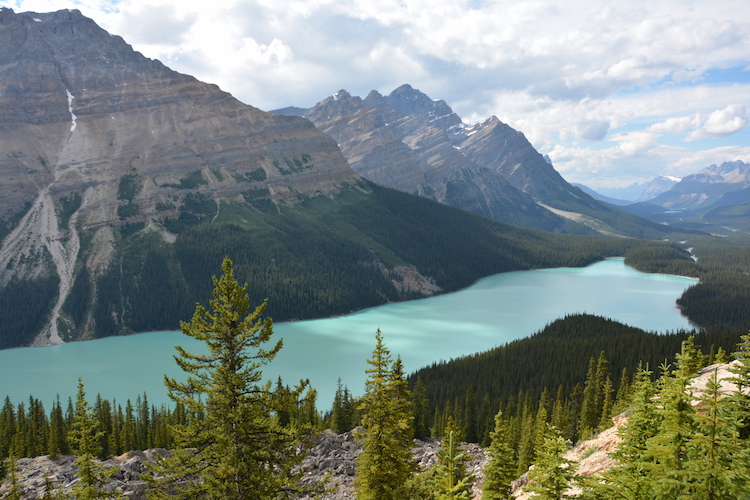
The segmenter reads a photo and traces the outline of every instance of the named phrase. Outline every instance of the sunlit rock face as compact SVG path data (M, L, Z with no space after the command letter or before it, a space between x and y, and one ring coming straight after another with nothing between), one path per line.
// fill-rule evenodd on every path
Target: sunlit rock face
M385 96L373 90L364 100L342 89L301 114L314 122L318 128L335 138L353 168L364 177L376 183L470 210L503 222L555 231L563 228L562 219L540 206L526 189L532 186L527 177L535 177L541 182L546 182L528 162L542 161L541 168L555 172L534 149L523 136L494 117L474 126L466 126L443 100L434 100L408 85L404 85ZM300 110L279 110L291 114Z

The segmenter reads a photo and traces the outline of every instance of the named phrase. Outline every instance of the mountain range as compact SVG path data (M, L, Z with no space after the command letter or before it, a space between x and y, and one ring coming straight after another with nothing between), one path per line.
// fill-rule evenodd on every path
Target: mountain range
M750 164L738 160L719 164L714 164L694 174L689 175L674 183L671 188L644 202L622 208L630 212L657 222L667 223L674 227L699 230L712 233L729 234L739 231L750 232Z
M48 13L20 13L0 8L0 186L0 347L49 344L132 332L178 328L179 321L190 317L193 304L210 298L211 278L225 255L234 259L236 276L253 284L248 291L256 304L269 298L269 312L276 321L336 315L387 302L427 296L467 286L480 277L504 271L542 267L583 265L609 255L621 255L635 240L559 235L505 225L469 212L374 184L354 171L334 140L303 117L273 115L242 103L217 87L176 72L134 51L122 38L111 35L74 9ZM540 207L537 198L580 214L586 207L611 217L602 230L615 232L622 218L626 232L657 234L658 225L609 209L568 185L527 143L521 134L493 119L477 126L452 128L459 120L444 104L433 107L407 86L388 101L414 113L412 120L399 118L399 134L410 127L420 154L410 153L418 170L441 163L422 161L434 137L447 172L457 172L453 188L446 183L444 192L467 196L460 183L485 178L477 187L505 191L525 209L518 212L531 221L539 214L550 230L591 229ZM342 94L327 101L333 108L357 103ZM405 156L390 143L383 151L399 162ZM497 167L472 173L468 167L480 163ZM455 136L447 143L440 142L450 129ZM416 174L404 165L403 180ZM342 145L350 156L358 145ZM464 172L446 159L468 166ZM431 119L436 126L419 131ZM382 112L369 115L376 123ZM374 159L363 149L362 158Z
M467 126L443 100L434 100L409 85L402 85L385 97L375 90L363 99L342 90L323 100L310 109L288 108L272 111L277 114L307 117L321 130L335 139L352 167L365 178L379 184L469 210L502 222L550 231L587 234L598 233L640 237L659 237L665 230L597 200L565 181L548 161L538 153L523 135L493 116L479 123Z
M668 190L681 180L675 177L662 175L660 174L649 181L641 184L634 183L626 187L597 187L595 190L577 183L572 183L590 194L595 198L608 203L620 206L628 205L634 203L647 201Z

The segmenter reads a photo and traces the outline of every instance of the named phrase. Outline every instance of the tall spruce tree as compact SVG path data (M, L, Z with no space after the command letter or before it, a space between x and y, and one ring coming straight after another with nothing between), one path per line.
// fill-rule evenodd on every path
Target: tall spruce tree
M691 404L691 398L686 392L689 381L688 371L679 363L673 377L668 364L661 365L662 374L659 384L657 414L661 416L658 433L648 440L646 453L647 463L647 474L652 482L656 498L680 498L689 491L690 474L687 469L688 451L695 433L695 410Z
M7 476L8 488L1 498L4 500L21 500L23 497L23 485L20 483L17 470L17 460L12 452L4 461L4 466Z
M735 460L729 474L731 482L738 491L750 491L750 432L750 333L742 336L737 350L733 355L737 361L730 369L733 375L729 380L736 385L736 390L731 393L723 403L726 418L731 422L730 433L726 438L725 442L731 450L735 452Z
M390 352L386 347L379 328L376 333L376 345L371 358L366 361L371 367L365 371L368 375L365 385L366 391L359 408L362 412L360 437L363 441L363 450L357 461L356 467L355 486L358 500L399 500L404 498L404 487L417 467L411 462L412 430L412 416L407 387L400 358L392 363Z
M593 498L639 500L652 497L652 487L653 483L648 475L647 468L649 464L647 459L648 441L657 434L660 424L661 415L657 413L656 392L654 384L651 380L651 372L640 367L634 376L632 406L627 412L628 420L618 431L619 437L623 440L612 455L617 461L616 465L601 475L601 480L593 480L589 486L593 492Z
M76 474L77 481L71 491L73 498L77 500L92 500L110 498L118 497L118 491L104 491L107 480L118 469L114 468L105 471L100 464L94 461L99 454L98 440L101 436L96 418L85 398L85 390L81 379L79 378L75 409L75 416L70 431L70 440L74 451L77 456L74 462L78 468Z
M272 361L282 347L281 339L267 348L273 334L273 324L270 318L263 319L266 301L251 311L246 286L235 281L232 262L228 258L223 261L221 278L213 278L214 288L210 311L199 304L190 323L181 322L182 333L206 344L207 354L193 354L178 346L175 361L188 376L185 382L164 376L171 399L185 408L191 416L187 424L175 424L170 429L177 445L172 457L159 459L154 468L155 474L162 477L150 498L169 498L166 488L172 488L178 498L232 499L272 499L299 490L300 473L293 468L304 458L296 449L300 439L299 430L295 426L282 427L273 416L284 404L281 397L272 391L270 381L263 382L261 367ZM307 384L301 381L294 391L295 397L301 396Z
M429 400L427 396L426 388L421 378L418 377L412 392L412 409L414 433L414 438L424 440L429 438L431 434L429 424Z
M545 500L555 500L562 499L572 480L576 469L573 463L563 457L567 451L570 442L561 436L558 430L547 423L546 427L547 431L546 436L533 468L529 472L530 483L526 490L536 493L538 498Z
M478 432L478 426L477 413L478 411L476 397L473 386L469 386L465 395L463 426L463 438L466 442L473 443L478 443L479 439Z
M509 439L507 426L501 410L495 416L495 425L491 435L491 443L489 447L490 460L484 469L483 500L501 500L509 497L511 483L516 476L517 464L514 451L508 444Z
M455 433L451 431L441 447L437 450L438 463L435 468L434 475L432 479L433 495L435 500L457 500L464 499L468 500L469 496L469 490L471 477L465 474L465 468L463 465L464 455L460 453L455 442Z
M717 370L715 370L707 382L706 389L700 398L700 411L695 414L697 430L688 449L687 474L693 487L686 498L695 499L715 500L739 497L738 493L744 490L745 481L729 473L735 466L735 459L739 459L742 453L742 446L737 446L731 437L733 424L730 415L722 409L722 395ZM742 468L747 466L737 462L736 467Z

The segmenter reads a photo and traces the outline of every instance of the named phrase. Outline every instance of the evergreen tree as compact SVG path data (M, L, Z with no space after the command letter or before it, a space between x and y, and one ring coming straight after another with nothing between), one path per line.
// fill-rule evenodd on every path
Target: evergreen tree
M23 497L23 485L19 482L17 470L17 461L14 455L12 453L4 462L4 467L7 472L9 487L7 492L3 495L2 500L21 500Z
M48 453L52 459L60 455L70 454L70 446L67 437L67 432L59 396L53 404L52 410L50 415Z
M273 360L283 345L281 339L269 348L264 347L274 334L271 318L262 319L266 302L250 311L247 285L240 286L234 277L232 262L227 258L222 263L223 276L213 278L214 290L210 311L198 303L191 323L181 322L182 333L205 343L208 354L193 354L178 346L175 359L179 367L189 375L184 382L164 376L171 400L182 405L191 414L188 423L170 426L177 447L172 457L158 459L153 471L163 477L151 494L154 498L166 498L170 495L161 488L173 487L179 498L232 499L270 499L299 489L298 480L301 474L293 469L303 458L295 449L299 441L296 428L282 428L271 415L279 406L278 397L271 389L271 382L262 382L261 367ZM301 382L294 393L300 396L307 384Z
M337 388L333 403L331 418L331 426L334 431L338 433L343 433L351 430L354 426L354 403L347 387L342 385L340 377L337 383Z
M433 487L433 493L435 500L449 500L468 499L470 482L470 477L466 476L462 462L464 458L463 454L457 453L457 449L454 439L454 432L451 431L447 439L437 452L438 464L436 467L432 483Z
M707 358L702 353L699 347L695 343L695 339L694 335L690 335L687 340L683 341L681 347L681 351L677 356L677 362L679 367L679 371L678 375L682 377L688 377L696 374L700 369L706 365Z
M12 455L12 440L17 431L17 426L15 409L9 397L6 395L2 410L0 410L0 464L4 463L4 460Z
M530 484L526 489L537 494L540 499L547 500L556 500L561 499L568 488L575 472L575 465L563 457L568 450L568 446L570 442L561 436L558 430L547 424L547 434L533 468L529 473Z
M479 432L480 438L480 445L485 448L489 446L491 442L491 434L494 428L494 417L496 413L493 414L492 405L489 394L485 394L483 400L480 415L480 428ZM498 408L499 411L502 408Z
M523 474L533 462L534 456L534 448L536 436L535 429L535 412L531 401L528 396L523 406L523 413L520 414L520 429L518 449L518 473Z
M650 478L653 482L655 494L662 498L677 498L685 493L688 487L689 475L686 466L688 452L695 430L695 411L691 404L691 399L686 391L689 380L690 368L686 369L684 364L692 361L687 357L682 357L673 378L670 369L666 364L661 366L662 374L660 379L657 412L660 416L660 426L658 432L647 443L646 457L649 459L647 471Z
M550 424L557 428L561 429L565 428L567 421L566 407L564 399L564 390L562 385L560 385L557 392L556 399L553 405Z
M714 363L727 363L728 361L728 356L726 352L723 347L719 347L715 355L714 359Z
M536 415L534 426L533 449L534 461L536 460L537 456L541 449L548 432L547 427L547 412L544 406L540 405Z
M748 443L750 436L750 333L742 336L737 350L733 355L738 361L729 368L733 375L728 379L736 385L736 389L722 402L725 409L726 419L730 422L729 433L725 441L730 451L735 452L735 459L729 472L730 480L738 491L750 491L750 447Z
M612 411L612 415L618 415L627 408L630 404L631 399L630 382L627 368L623 368L621 374L617 392Z
M596 481L590 486L595 493L594 498L618 498L630 500L639 500L653 497L652 482L647 472L648 462L647 455L649 439L656 435L659 429L661 416L657 411L657 405L655 401L656 391L651 378L651 372L645 369L639 369L636 373L633 384L634 388L633 405L628 411L628 420L617 432L622 441L612 455L617 461L615 466L603 474L600 481Z
M473 387L469 386L466 392L464 406L463 432L462 433L464 441L471 443L478 443L479 439L478 432L478 426L477 413L478 411L476 398Z
M416 439L424 440L430 438L429 415L429 400L428 400L425 386L421 378L417 378L412 394L412 408L414 435Z
M604 393L606 381L609 377L608 368L608 363L604 351L601 351L598 359L595 364L593 357L591 358L586 378L583 400L581 411L581 419L580 428L584 434L579 438L585 438L591 435L599 425L602 420L602 413L605 397Z
M722 397L716 369L711 377L707 382L706 389L700 399L700 411L695 414L697 430L688 449L689 453L686 465L692 488L687 498L695 499L716 500L728 498L738 498L746 481L742 481L727 472L735 468L748 468L738 460L735 466L735 459L739 459L743 453L742 446L737 447L731 438L732 423L726 412L722 410L720 398Z
M390 352L385 345L379 329L376 334L376 345L371 358L366 361L371 366L367 370L366 391L360 405L362 430L359 436L363 441L363 450L358 459L356 466L355 486L358 500L397 500L403 498L403 488L414 471L416 466L411 462L412 416L400 358L392 364Z
M63 500L63 495L61 492L57 492L55 487L52 481L49 476L45 475L44 480L44 487L43 494L39 500Z
M571 392L569 397L568 414L568 424L564 432L564 436L572 442L574 443L579 440L581 431L580 425L583 396L583 390L580 384L576 384Z
M122 445L124 450L135 450L135 420L131 401L128 398L126 405L122 435Z
M589 362L584 388L579 427L582 433L581 438L587 438L591 433L599 421L598 403L600 394L597 380L596 363L592 356Z
M491 434L491 443L488 450L490 455L490 459L484 470L483 500L500 500L506 498L510 495L510 486L516 475L517 467L513 449L508 445L508 430L501 410L495 415L495 427Z
M603 398L601 417L599 424L599 428L606 429L612 425L612 421L611 421L614 402L612 398L613 386L611 379L607 377L602 390Z
M101 433L97 431L98 423L85 398L85 390L81 379L79 378L75 409L75 417L71 427L70 440L77 457L74 462L78 468L76 475L77 481L71 491L73 498L77 500L91 500L117 497L117 491L106 492L102 490L108 479L118 469L114 468L104 472L101 465L94 461L99 454L98 441Z

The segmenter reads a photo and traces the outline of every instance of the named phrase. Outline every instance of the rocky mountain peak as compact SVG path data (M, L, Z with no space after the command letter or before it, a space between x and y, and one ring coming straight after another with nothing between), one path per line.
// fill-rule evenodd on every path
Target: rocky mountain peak
M429 118L431 125L447 128L461 123L461 119L457 116L444 100L433 100L425 94L407 84L397 88L390 93L387 98L387 104L396 111L407 116L421 115Z
M95 275L106 269L116 251L114 233L122 226L138 224L161 231L163 221L177 219L191 199L219 208L222 201L252 199L272 204L337 193L343 187L363 182L348 164L335 143L303 118L272 115L243 104L218 88L174 71L138 53L120 37L111 35L76 10L63 10L46 14L0 10L0 87L0 203L0 224L14 216L18 222L0 246L0 266L6 270L0 278L0 288L13 280L35 279L56 276L60 278L58 297L47 328L38 338L37 343L58 343L57 316L72 286L82 247L79 231L88 232L86 260Z
M672 188L676 184L678 183L680 179L662 175L658 175L649 182L635 201L645 201L650 200Z
M571 186L559 174L534 148L523 134L493 116L472 125L463 124L461 118L442 100L434 100L406 83L385 96L373 90L365 99L348 108L329 98L302 114L335 139L355 170L366 179L398 190L423 196L472 211L503 222L553 231L589 232L579 222L589 219L580 214L608 220L604 224L594 223L595 231L618 234L621 230L611 226L620 224L619 218L632 218L630 214L618 213Z
M750 180L750 164L749 164L739 160L736 161L724 162L719 165L713 164L705 169L704 172L708 173L709 172L720 177L722 181L729 182L740 182Z

